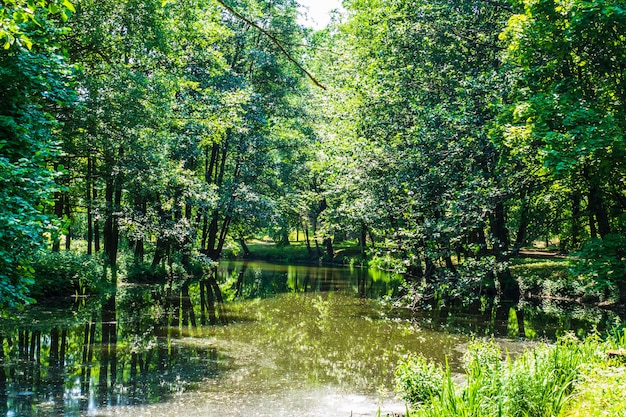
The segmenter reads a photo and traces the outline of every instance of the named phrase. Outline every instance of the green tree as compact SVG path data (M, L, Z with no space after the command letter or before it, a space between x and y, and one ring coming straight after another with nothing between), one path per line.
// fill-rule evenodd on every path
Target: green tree
M624 231L624 190L626 145L624 139L626 125L624 71L626 64L626 14L623 3L618 1L563 1L524 1L524 11L512 17L503 36L508 46L506 58L518 80L509 110L509 122L506 128L506 143L515 152L533 156L522 158L528 170L545 179L571 202L566 211L569 215L570 229L562 230L562 239L575 248L581 243L598 238L608 242L607 251L622 259L624 245L615 245L616 239L611 235L622 236ZM610 268L614 273L612 281L619 283L622 294L626 294L626 278L620 268ZM597 250L598 242L592 242L590 256ZM605 266L601 266L603 278L608 279Z
M340 155L354 163L350 173L342 176L360 181L355 194L357 201L343 206L360 207L361 223L377 225L390 257L396 259L400 268L451 292L474 285L477 260L483 263L488 286L493 287L496 275L502 296L513 299L518 296L516 286L505 269L494 268L493 260L504 261L511 245L506 219L507 202L512 192L513 178L508 178L500 164L504 150L492 140L491 131L497 112L493 105L507 93L508 83L499 58L501 47L498 35L505 26L511 11L508 2L444 1L346 1L351 17L342 29L355 63L348 64L351 79L339 79L356 96L351 100L356 116L345 138L358 144L356 149L348 147Z
M55 226L44 212L51 201L52 193L55 189L54 176L47 165L56 157L59 137L59 114L73 102L73 91L70 84L71 70L57 47L58 36L65 31L55 15L60 13L66 19L73 9L67 1L63 7L60 3L8 1L0 8L0 38L4 42L0 54L0 181L0 308L21 305L28 300L28 285L32 279L32 269L28 263L35 252L42 249L47 241L44 232L55 234Z
M292 1L271 2L255 1L226 4L209 0L179 1L162 3L137 1L107 2L80 0L76 8L77 16L64 43L72 58L81 68L77 78L81 106L66 129L65 154L73 169L67 198L76 211L71 217L86 217L88 248L97 249L102 234L104 252L111 266L116 266L119 247L127 244L134 251L136 262L144 262L146 253L152 254L152 266L178 258L186 263L192 251L200 251L214 259L218 258L229 239L231 226L236 226L236 239L276 217L282 187L291 181L281 176L291 155L288 149L297 147L302 139L296 120L301 103L294 100L302 84L303 73L295 58L302 30L296 23L296 3ZM67 209L56 212L67 216Z

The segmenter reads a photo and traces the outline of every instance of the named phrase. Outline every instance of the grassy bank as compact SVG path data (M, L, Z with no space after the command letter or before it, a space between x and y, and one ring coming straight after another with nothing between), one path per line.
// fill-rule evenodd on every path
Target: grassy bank
M320 246L318 250L313 244L309 250L305 242L301 241L293 241L288 245L276 245L273 241L268 241L255 239L246 243L251 254L246 258L253 259L280 262L292 262L313 263L322 262L347 265L354 264L366 264L360 254L360 249L355 241L346 241L334 244L334 256L331 258L326 255L324 247ZM234 258L243 257L243 251L238 247L225 251L224 258Z
M516 358L506 357L493 341L481 341L470 344L465 359L464 376L452 375L449 368L428 362L422 357L410 357L398 366L396 378L399 394L411 405L410 417L494 416L531 417L626 416L626 356L622 356L626 345L626 339L622 333L622 337L609 337L606 341L594 336L580 342L571 336L562 337L555 345L544 344L535 346Z

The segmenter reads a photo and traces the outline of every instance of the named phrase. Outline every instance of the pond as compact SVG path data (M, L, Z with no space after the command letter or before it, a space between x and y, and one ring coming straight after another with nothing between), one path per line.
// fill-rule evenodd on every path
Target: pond
M580 334L618 319L603 311L552 311L550 306L516 306L503 309L462 312L440 307L419 315L379 299L396 297L400 280L388 273L359 269L272 264L261 262L222 262L218 272L223 304L209 286L196 283L161 285L122 285L115 294L101 300L80 298L31 307L19 315L0 321L0 415L15 416L368 416L390 412L404 413L405 407L393 394L393 373L398 359L413 352L441 362L446 360L458 370L464 347L473 334L504 336L523 334L539 337L551 337L570 328ZM500 340L509 350L519 349L520 343L511 338Z

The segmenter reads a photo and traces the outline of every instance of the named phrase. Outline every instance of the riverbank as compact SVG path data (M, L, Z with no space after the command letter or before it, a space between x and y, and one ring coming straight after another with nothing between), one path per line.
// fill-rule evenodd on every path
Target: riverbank
M367 266L367 260L362 257L360 249L356 243L352 241L346 241L334 244L334 252L332 257L327 256L322 247L316 248L315 246L307 247L306 243L301 241L290 242L289 245L278 245L269 240L254 239L247 242L246 246L249 251L248 256L238 247L226 249L224 253L223 257L227 259L247 259L277 262L314 263L321 263L343 265L356 265Z
M523 354L513 359L502 352L495 342L478 340L470 344L464 355L464 375L462 384L457 383L449 368L431 362L420 356L411 357L400 364L396 373L398 390L406 401L412 405L411 417L451 417L461 415L469 415L477 417L498 415L540 417L548 416L573 417L626 416L626 363L624 355L626 344L626 334L622 332L603 339L595 335L581 341L570 334L561 338L553 345L543 344L530 348Z
M512 275L519 285L521 298L529 301L536 302L544 300L604 308L624 312L624 306L619 305L616 300L571 273L572 258L559 252L542 249L532 248L522 251L508 261ZM318 250L314 247L309 250L304 242L292 242L288 245L279 246L270 240L250 240L247 244L250 254L246 256L239 250L234 251L230 250L225 253L225 259L258 260L274 262L335 265L369 267L378 268L380 262L362 258L359 246L353 241L345 241L337 244L332 259L323 253L322 248Z

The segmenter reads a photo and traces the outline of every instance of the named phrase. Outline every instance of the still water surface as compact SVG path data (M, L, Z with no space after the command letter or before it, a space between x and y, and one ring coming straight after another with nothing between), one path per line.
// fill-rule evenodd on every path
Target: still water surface
M581 332L612 318L561 314L555 319L543 310L508 309L503 315L489 310L469 316L440 309L418 317L403 309L378 301L382 297L395 297L399 281L389 274L358 269L279 265L260 262L231 262L220 265L219 281L226 303L210 307L208 290L197 283L176 286L124 285L109 299L67 300L61 305L38 305L0 324L0 416L372 416L381 412L405 412L405 406L393 395L393 371L398 360L409 353L419 353L441 362L447 360L457 369L470 333L512 335L518 331L516 317L525 317L525 334L547 334L569 328ZM519 348L518 342L504 342L512 350Z

